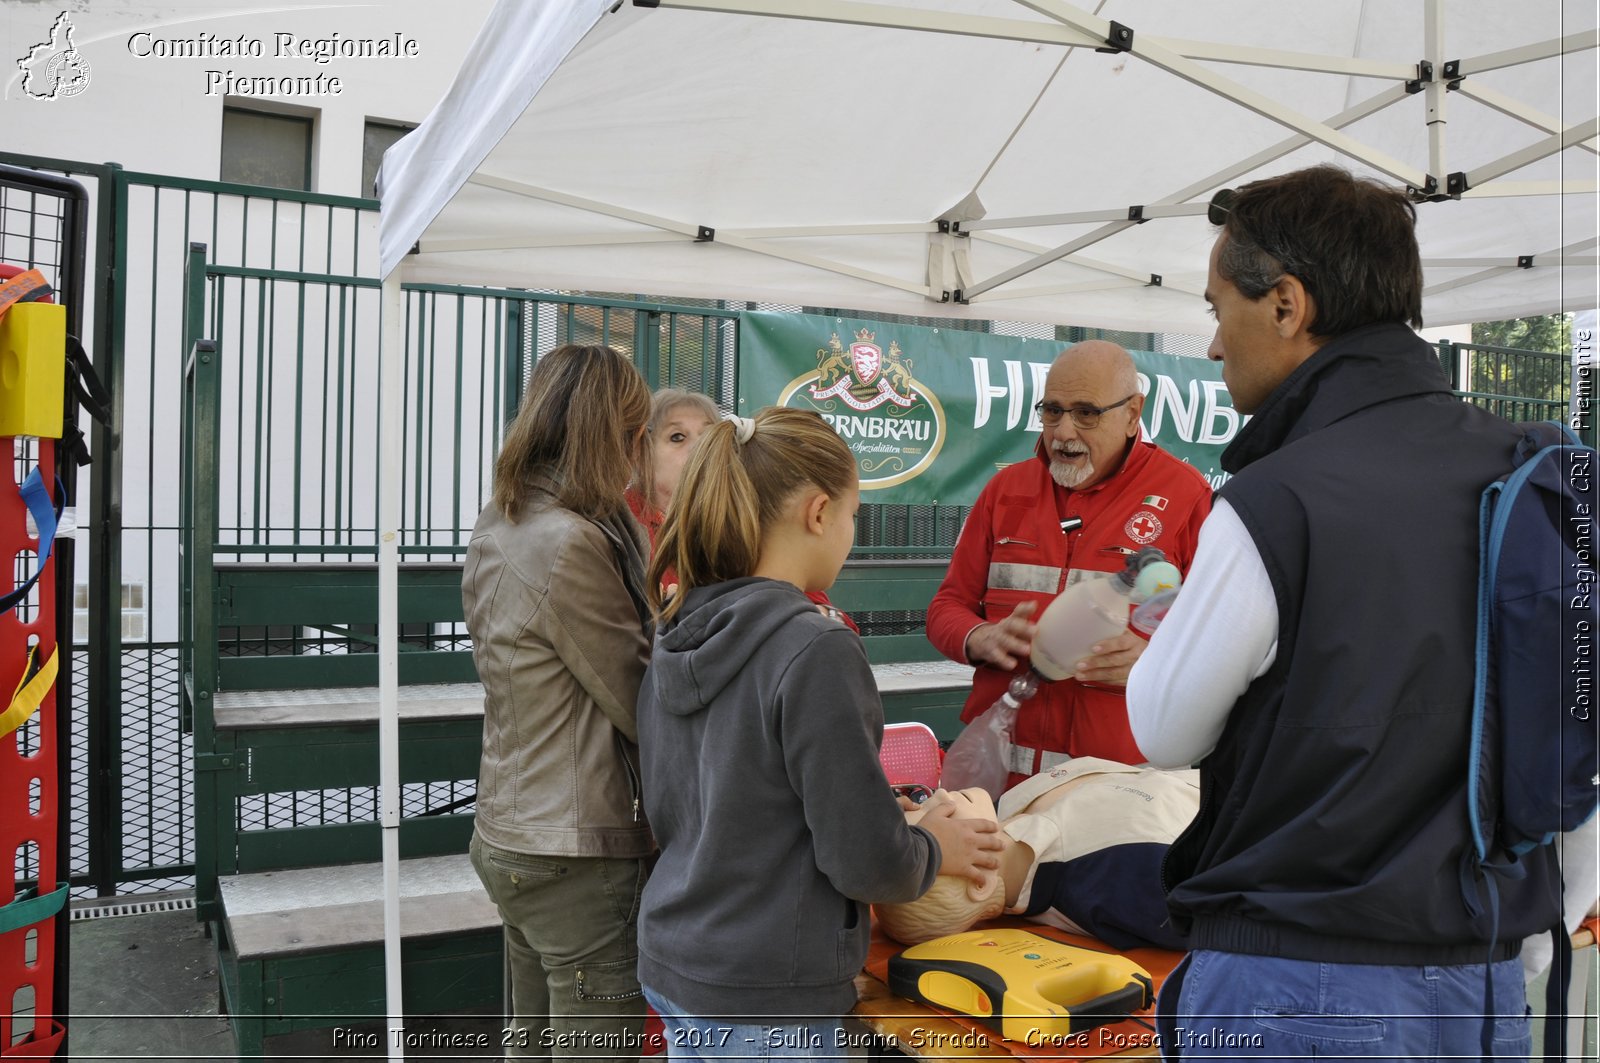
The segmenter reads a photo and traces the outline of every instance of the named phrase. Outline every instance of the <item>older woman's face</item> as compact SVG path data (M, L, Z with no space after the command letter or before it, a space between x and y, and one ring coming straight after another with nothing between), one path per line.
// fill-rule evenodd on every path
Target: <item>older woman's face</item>
M674 494L684 468L696 442L714 424L701 410L691 405L680 405L668 411L667 417L655 432L653 440L655 504L664 510Z

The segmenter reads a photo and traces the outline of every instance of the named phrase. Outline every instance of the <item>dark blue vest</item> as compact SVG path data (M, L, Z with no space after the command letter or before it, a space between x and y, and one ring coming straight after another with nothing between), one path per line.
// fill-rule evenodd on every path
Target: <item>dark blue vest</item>
M1223 463L1235 475L1220 492L1248 529L1273 584L1280 623L1275 663L1235 704L1217 748L1202 764L1202 806L1194 825L1174 844L1163 872L1176 925L1188 929L1190 947L1334 962L1401 964L1479 963L1488 955L1489 921L1470 916L1462 899L1458 868L1468 842L1466 792L1477 569L1477 505L1481 488L1508 467L1518 432L1508 423L1451 396L1431 347L1402 325L1367 326L1328 342L1278 387L1225 453ZM1498 957L1514 956L1522 938L1559 921L1559 874L1547 849L1518 881L1502 883Z

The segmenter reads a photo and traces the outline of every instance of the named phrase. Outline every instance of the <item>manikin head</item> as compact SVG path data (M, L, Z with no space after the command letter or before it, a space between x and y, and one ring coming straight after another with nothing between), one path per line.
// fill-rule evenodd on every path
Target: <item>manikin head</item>
M922 896L912 902L875 905L876 918L886 934L897 941L910 945L965 931L981 920L994 917L1004 912L1006 889L1000 873L995 871L986 886L979 887L960 877L941 874ZM994 804L988 793L979 787L952 792L940 789L919 808L906 813L907 823L916 824L928 809L949 801L957 806L956 818L997 819Z

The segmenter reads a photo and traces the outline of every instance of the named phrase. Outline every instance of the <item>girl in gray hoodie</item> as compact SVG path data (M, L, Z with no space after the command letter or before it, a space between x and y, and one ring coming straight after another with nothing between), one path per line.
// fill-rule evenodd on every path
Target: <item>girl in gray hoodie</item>
M828 425L812 412L770 407L755 417L717 424L702 437L670 505L647 580L658 612L660 631L641 690L638 710L645 807L662 853L644 892L639 922L640 980L652 1005L665 1019L669 1056L680 1059L726 1056L844 1056L840 1018L855 1002L854 978L865 960L870 929L868 903L910 901L928 889L941 869L982 881L1001 844L993 824L935 814L909 827L878 761L883 709L859 637L814 608L804 593L831 586L852 546L859 491L854 456ZM677 571L678 592L662 603L660 574L669 566Z

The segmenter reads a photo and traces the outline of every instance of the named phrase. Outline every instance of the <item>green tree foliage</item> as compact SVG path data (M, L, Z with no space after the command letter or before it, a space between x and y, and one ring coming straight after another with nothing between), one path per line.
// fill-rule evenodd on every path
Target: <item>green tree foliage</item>
M1567 355L1571 350L1572 318L1567 314L1554 314L1496 322L1478 323L1472 326L1472 343L1530 351L1537 351Z
M1570 391L1572 320L1569 314L1554 314L1496 322L1480 323L1472 325L1472 344L1509 349L1505 351L1472 351L1468 353L1471 368L1470 387L1473 392L1515 400L1556 400L1565 405ZM1504 415L1519 418L1552 416L1548 410L1517 402L1487 404Z

